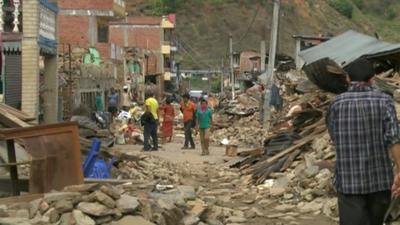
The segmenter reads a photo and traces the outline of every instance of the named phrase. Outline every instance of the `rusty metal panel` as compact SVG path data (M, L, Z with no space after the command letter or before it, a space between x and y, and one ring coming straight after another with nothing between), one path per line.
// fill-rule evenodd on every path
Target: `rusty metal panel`
M73 123L62 123L58 124L30 127L25 128L5 129L0 130L0 139L6 140L17 139L23 139L25 145L25 149L32 157L30 176L29 193L41 193L48 192L52 190L60 190L67 185L83 184L84 180L81 163L81 155L77 124Z

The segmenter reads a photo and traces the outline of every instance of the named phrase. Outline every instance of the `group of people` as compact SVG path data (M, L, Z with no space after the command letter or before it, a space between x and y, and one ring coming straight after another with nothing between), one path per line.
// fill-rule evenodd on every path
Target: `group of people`
M144 151L158 151L158 134L157 134L159 122L160 114L162 115L162 120L161 127L163 142L172 141L174 123L176 114L171 98L167 98L164 104L160 106L159 105L153 93L147 93L145 103L145 112L141 118L141 122L144 128ZM210 130L212 126L212 110L208 105L208 101L204 98L200 99L200 104L198 105L191 100L189 94L184 94L180 103L180 110L183 114L184 131L185 139L183 149L195 149L195 143L193 137L193 129L199 131L202 155L210 155L209 148ZM152 139L152 145L148 142Z

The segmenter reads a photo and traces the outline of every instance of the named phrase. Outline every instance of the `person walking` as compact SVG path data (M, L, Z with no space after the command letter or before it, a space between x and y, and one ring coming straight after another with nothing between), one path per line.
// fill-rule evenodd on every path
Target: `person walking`
M157 133L158 127L158 110L159 106L157 101L154 97L154 93L150 92L146 94L145 107L146 107L144 115L141 120L146 122L143 123L142 121L142 123L144 127L144 146L143 150L146 151L157 151L158 149L158 137ZM151 148L151 145L150 147L149 140L151 136L153 142L153 146Z
M391 96L374 89L371 85L375 72L372 64L367 59L358 59L346 68L349 75L350 85L348 91L337 96L328 108L326 119L328 130L336 149L337 157L334 178L334 182L338 195L338 201L340 225L383 225L385 213L391 201L391 189L398 190L400 186L394 182L394 177L391 159L389 155L390 150L396 164L400 169L400 132L393 100ZM400 176L398 174L395 179L400 180Z
M194 116L196 111L196 105L190 99L190 95L186 93L182 97L183 99L180 104L180 109L183 114L184 130L185 139L183 148L181 149L188 149L190 143L190 149L195 149L195 144L192 135L192 129L194 128L195 122Z
M209 155L209 147L210 131L212 124L212 111L209 106L208 108L208 104L207 100L203 99L200 102L200 107L197 109L196 114L196 118L198 123L198 127L200 135L200 139L202 151L202 155Z
M116 92L114 88L111 88L110 92L111 92L109 96L108 97L108 111L111 113L112 117L115 117L117 112L118 112L118 108L119 96L117 92Z
M167 138L169 139L168 142L170 142L172 141L173 131L173 127L175 115L175 110L173 105L171 105L172 101L172 99L168 97L166 100L166 103L161 107L160 108L160 112L162 112L163 118L162 126L163 140L163 144L165 144L167 140Z

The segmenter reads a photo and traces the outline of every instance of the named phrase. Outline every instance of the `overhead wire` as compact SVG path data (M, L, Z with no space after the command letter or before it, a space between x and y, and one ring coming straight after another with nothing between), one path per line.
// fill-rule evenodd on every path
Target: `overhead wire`
M250 23L247 28L246 32L242 35L237 43L233 43L233 44L238 45L246 38L250 31L252 27L253 26L257 16L259 12L262 7L261 8L261 4L260 4L255 11L255 12Z

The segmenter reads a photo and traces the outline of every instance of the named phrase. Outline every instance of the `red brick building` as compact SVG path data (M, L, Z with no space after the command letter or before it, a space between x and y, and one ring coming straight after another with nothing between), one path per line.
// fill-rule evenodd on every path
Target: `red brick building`
M111 58L116 53L111 51L116 49L114 43L108 41L109 34L108 23L114 20L125 17L125 4L124 0L58 0L58 6L60 10L58 19L60 50L63 51L62 45L68 44L74 47L94 47L98 49L102 57L107 58Z
M158 17L148 17L144 16L138 17L130 17L114 22L110 22L110 41L126 48L130 49L135 48L146 53L146 57L140 62L142 69L137 75L145 75L145 82L152 82L158 85L159 92L158 94L161 98L164 88L164 81L170 79L171 75L171 70L173 63L173 53L177 50L173 46L173 37L175 25L175 15L168 15L170 16ZM132 80L135 80L135 74L130 74ZM127 62L128 64L133 62Z

